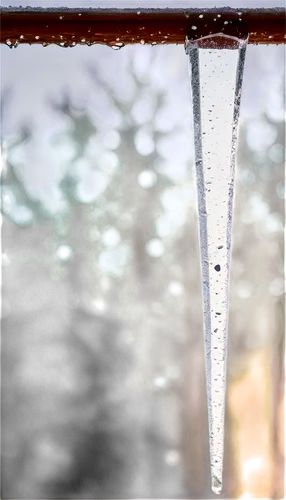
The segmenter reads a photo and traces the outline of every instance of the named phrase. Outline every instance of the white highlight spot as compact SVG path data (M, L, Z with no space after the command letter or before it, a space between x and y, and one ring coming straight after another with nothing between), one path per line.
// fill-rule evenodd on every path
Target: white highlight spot
M181 282L177 281L171 281L169 284L168 288L169 292L172 296L178 296L182 295L183 291L183 286Z
M61 261L66 262L71 259L71 258L73 254L73 250L71 246L67 244L63 244L58 247L56 252L57 258Z
M162 376L158 376L154 379L153 383L156 388L161 389L165 388L167 386L167 382L168 382L166 377Z
M121 237L119 232L116 228L112 227L110 227L104 231L102 238L103 242L106 246L113 247L117 245L121 240Z
M245 280L242 280L238 282L237 287L237 294L240 298L244 298L244 299L248 298L252 295L253 291L253 287L251 283L250 282Z
M157 179L157 175L153 171L149 170L143 170L138 176L138 182L140 186L147 189L153 187L156 183Z
M16 203L11 212L10 215L11 220L16 224L22 227L25 227L31 224L33 220L33 214L30 208L23 205L16 205Z
M158 258L164 254L165 249L164 245L161 240L155 238L151 240L150 239L146 246L146 252L152 257Z
M94 201L105 189L107 185L107 179L105 175L100 172L96 171L92 171L91 169L87 169L84 176L81 179L77 187L77 196L79 200L84 203L89 203Z

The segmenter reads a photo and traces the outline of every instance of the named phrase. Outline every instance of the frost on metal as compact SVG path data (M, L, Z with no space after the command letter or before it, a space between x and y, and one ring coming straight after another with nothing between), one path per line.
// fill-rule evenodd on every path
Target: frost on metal
M197 187L203 293L207 390L211 473L213 493L220 494L222 486L226 376L227 332L229 300L229 283L234 175L239 111L247 38L239 38L219 33L192 41L186 40L186 51L189 57L189 62L193 104Z

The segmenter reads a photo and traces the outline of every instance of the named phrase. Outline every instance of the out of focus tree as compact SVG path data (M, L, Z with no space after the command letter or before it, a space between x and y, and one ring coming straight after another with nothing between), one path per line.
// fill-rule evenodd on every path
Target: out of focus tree
M66 128L55 135L49 145L59 156L48 172L39 165L32 167L29 146L33 131L25 131L19 141L9 147L6 173L3 179L3 250L6 255L3 264L3 435L3 496L23 498L116 498L121 497L210 498L208 445L199 256L193 161L188 158L181 177L176 172L183 165L167 162L165 151L178 135L176 127L157 126L155 117L164 116L167 94L161 89L152 86L147 74L144 78L131 59L127 71L110 83L96 67L89 68L91 83L107 104L104 112L114 118L114 125L105 130L86 108L75 108L67 95L52 105L66 118ZM226 434L225 495L241 494L244 486L239 451L241 445L234 439L236 382L251 369L259 349L268 349L276 366L282 355L282 323L273 323L275 312L282 303L283 254L282 233L284 199L282 166L283 122L273 122L266 116L258 123L245 123L241 126L237 177L232 272L229 362L229 405ZM281 465L277 429L277 407L282 397L282 368L272 372L270 366L266 381L276 386L272 417L268 421L273 471ZM269 496L278 492L273 474L266 485ZM130 95L121 91L125 84L131 87ZM42 190L43 178L47 183L47 190ZM253 411L242 404L244 412Z

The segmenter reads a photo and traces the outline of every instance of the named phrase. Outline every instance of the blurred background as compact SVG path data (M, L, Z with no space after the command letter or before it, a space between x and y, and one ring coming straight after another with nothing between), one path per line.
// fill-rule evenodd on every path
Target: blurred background
M117 51L103 46L64 48L20 45L16 50L2 47L2 292L2 498L36 499L45 498L213 498L210 482L202 313L191 99L187 60L182 46L129 46ZM284 246L285 60L282 46L248 46L242 98L235 191L228 359L228 376L223 498L282 498L284 489L283 394L285 293L283 267Z

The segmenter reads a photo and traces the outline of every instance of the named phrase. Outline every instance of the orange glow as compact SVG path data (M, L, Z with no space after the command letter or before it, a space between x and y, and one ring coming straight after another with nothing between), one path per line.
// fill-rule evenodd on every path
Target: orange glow
M250 358L247 372L240 378L231 382L229 390L228 403L231 416L235 424L233 431L233 449L235 450L238 474L238 492L243 498L260 497L271 497L274 490L274 479L275 467L273 449L271 421L270 375L270 351L265 349L256 353Z

